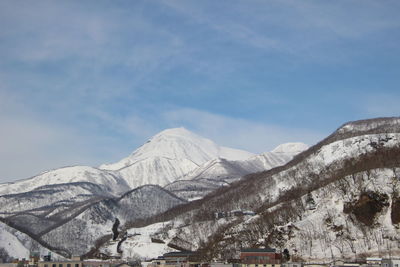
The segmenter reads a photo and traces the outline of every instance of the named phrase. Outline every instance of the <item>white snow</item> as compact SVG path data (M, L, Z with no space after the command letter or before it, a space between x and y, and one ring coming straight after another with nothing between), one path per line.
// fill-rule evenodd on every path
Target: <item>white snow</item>
M29 256L29 250L18 240L16 236L6 230L7 227L2 223L0 221L0 247L3 247L7 252L10 256L17 258L28 258Z
M39 252L40 255L46 255L51 251L46 248L42 246L25 234L18 231L12 228L1 222L0 223L0 248L4 248L9 255L14 258L22 259L23 258L28 259L31 251ZM56 253L52 252L53 259L63 259L65 258Z
M157 223L149 225L145 227L139 228L132 228L128 230L128 238L123 242L121 246L122 254L122 258L127 259L139 255L143 259L147 259L156 258L168 252L177 251L167 246L167 243L171 240L165 239L165 244L159 243L154 243L151 241L151 237L166 225L170 222L165 222L163 223ZM118 255L117 251L117 247L118 241L111 241L103 250L111 255Z
M298 154L308 149L309 147L308 145L303 143L297 142L293 142L291 143L286 143L279 145L274 149L270 152L276 153L291 154Z
M28 179L18 181L14 183L10 183L0 184L0 195L27 192L41 186L77 182L87 182L104 185L110 190L110 193L115 193L127 191L127 186L125 181L116 173L105 171L91 167L85 166L74 166L72 167L66 167L44 172L38 175Z

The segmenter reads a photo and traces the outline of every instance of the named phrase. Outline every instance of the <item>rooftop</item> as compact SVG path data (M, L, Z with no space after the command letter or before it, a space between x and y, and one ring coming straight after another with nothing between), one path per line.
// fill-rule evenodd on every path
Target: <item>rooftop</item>
M170 252L163 255L163 257L178 257L191 256L195 254L194 252L188 251L181 251L179 252Z
M260 253L265 252L263 253L267 252L270 252L275 253L276 251L276 249L268 248L247 248L245 249L241 249L241 252L258 252Z

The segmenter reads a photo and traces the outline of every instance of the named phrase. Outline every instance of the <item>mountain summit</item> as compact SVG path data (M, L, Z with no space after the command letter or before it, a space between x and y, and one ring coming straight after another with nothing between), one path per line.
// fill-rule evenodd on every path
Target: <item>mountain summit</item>
M174 181L197 168L204 163L217 158L222 158L230 160L244 160L249 158L255 154L244 151L220 146L208 139L202 137L191 132L184 128L171 128L163 131L154 136L130 155L118 162L113 164L105 164L100 166L100 169L118 171L125 179L132 188L146 184L152 184L165 185Z
M165 130L157 134L151 138L143 145L134 151L132 154L118 162L113 164L105 164L99 167L102 169L118 170L129 166L139 161L151 158L156 158L161 157L171 159L187 159L191 161L196 165L199 165L212 159L220 157L231 160L244 160L254 155L249 152L219 146L210 140L202 137L182 127L180 128L174 128Z

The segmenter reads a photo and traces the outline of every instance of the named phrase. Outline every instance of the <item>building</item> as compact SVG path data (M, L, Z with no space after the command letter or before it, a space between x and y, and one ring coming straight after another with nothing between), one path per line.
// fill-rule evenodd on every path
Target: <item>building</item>
M243 266L244 265L248 267L257 267L261 265L265 267L280 267L282 257L280 253L277 253L275 249L265 248L267 249L255 248L249 248L247 249L242 249L240 253L240 257L242 265Z
M173 252L167 253L162 256L152 260L151 266L154 267L196 267L201 265L200 263L196 262L192 259L196 254L193 252L185 251L181 251L183 252Z
M67 261L40 261L37 266L40 267L112 267L122 263L121 261L113 261L95 260L97 259L89 260L83 260L85 261L79 260L81 259L77 257L73 257L71 260Z
M303 267L328 267L328 264L324 263L314 262L306 262L308 263L303 263Z
M83 267L82 262L83 261L74 261L70 260L72 261L42 261L38 262L38 267Z
M370 257L366 258L366 263L368 266L379 267L380 267L382 262L382 258L381 258Z
M282 264L281 263L281 267L303 267L303 263L301 262L286 262Z
M172 252L164 254L163 256L165 260L165 264L168 266L188 267L192 267L199 266L199 263L195 262L192 258L196 255L194 252L186 251L182 251L178 252Z

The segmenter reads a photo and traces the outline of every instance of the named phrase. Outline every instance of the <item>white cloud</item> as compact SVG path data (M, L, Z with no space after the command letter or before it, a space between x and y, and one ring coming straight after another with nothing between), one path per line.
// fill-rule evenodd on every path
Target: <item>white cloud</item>
M231 117L190 108L178 108L158 111L156 114L143 114L135 113L121 116L97 110L92 112L102 123L114 131L137 140L131 144L139 145L147 139L159 132L167 128L184 127L196 133L212 140L221 145L247 150L256 153L260 153L271 150L280 144L288 142L303 142L311 145L316 143L330 133L323 133L300 128L293 128L270 124L266 118L266 123L252 120ZM130 147L131 151L137 147Z
M183 126L188 128L199 134L207 137L222 145L229 146L235 148L240 148L251 152L260 153L271 150L278 145L287 142L303 142L311 145L321 140L326 134L303 129L291 128L259 122L243 119L234 118L222 115L210 113L205 111L187 108L182 108L163 113L163 116L170 127Z

